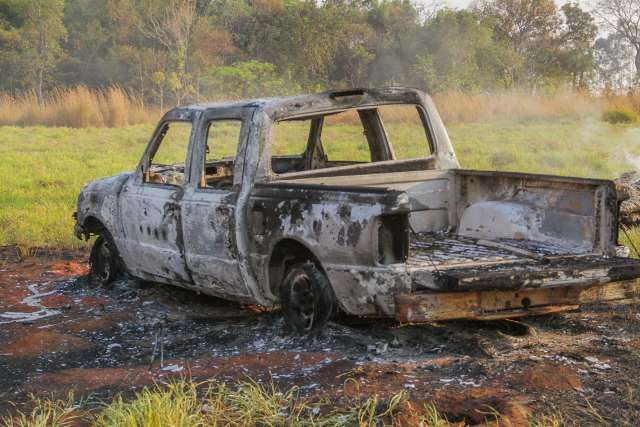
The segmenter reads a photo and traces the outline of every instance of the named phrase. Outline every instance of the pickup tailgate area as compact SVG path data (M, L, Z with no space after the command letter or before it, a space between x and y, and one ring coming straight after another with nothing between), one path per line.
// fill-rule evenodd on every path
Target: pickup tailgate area
M505 240L488 240L442 235L423 235L414 235L410 247L410 256L407 262L407 268L411 275L413 290L430 289L441 291L454 291L496 289L518 289L524 287L548 287L562 285L592 285L632 279L640 277L640 260L618 257L607 257L593 253L574 255L564 253L560 248L528 242L517 242Z
M397 295L395 299L395 316L398 321L410 323L460 319L491 320L560 312L578 308L582 304L619 300L634 299L640 297L640 283L635 280L614 282L603 285L577 286L561 286L542 288L526 288L512 291L490 290L459 292L439 292L425 291L408 294Z
M559 247L534 242L503 240L486 240L440 234L418 234L412 236L410 256L406 265L412 279L413 293L396 296L396 319L405 322L415 322L463 318L490 319L522 316L568 310L584 303L632 298L638 295L640 288L634 279L640 277L640 260L618 257L607 257L592 253L576 255L567 254Z

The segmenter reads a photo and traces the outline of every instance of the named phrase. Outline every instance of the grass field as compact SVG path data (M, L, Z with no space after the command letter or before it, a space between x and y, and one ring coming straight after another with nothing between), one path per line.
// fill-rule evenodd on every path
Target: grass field
M36 247L75 248L85 245L73 237L73 213L78 192L83 185L97 178L132 169L137 163L153 130L153 125L142 124L120 128L0 127L0 245L16 244L25 249ZM614 178L624 171L640 168L640 127L606 124L595 120L560 119L556 120L474 123L459 123L449 126L449 132L463 168L533 172L585 177ZM335 124L333 131L335 159L352 159L363 154L362 137L350 124ZM303 146L306 137L304 128L293 126L278 144L279 152L291 151L293 147ZM412 130L398 124L395 130L391 124L388 130L390 134L413 135Z

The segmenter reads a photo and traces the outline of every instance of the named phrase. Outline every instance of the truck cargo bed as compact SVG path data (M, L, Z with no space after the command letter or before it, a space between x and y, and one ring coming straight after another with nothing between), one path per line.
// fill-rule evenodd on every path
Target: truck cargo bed
M427 289L446 291L458 291L488 289L510 289L546 287L562 285L592 285L632 279L640 276L640 261L634 259L611 257L590 253L571 253L570 248L531 241L516 241L507 239L491 240L474 239L439 233L429 234L413 234L410 246L410 256L407 262L407 267L412 276L414 290Z

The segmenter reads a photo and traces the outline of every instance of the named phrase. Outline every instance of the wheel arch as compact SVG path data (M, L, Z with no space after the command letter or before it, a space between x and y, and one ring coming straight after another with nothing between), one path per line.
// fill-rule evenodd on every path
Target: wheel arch
M105 225L103 221L100 220L97 216L93 215L89 215L84 219L83 223L83 227L84 231L88 234L100 234L100 232L104 230L109 231Z
M293 264L304 261L311 261L326 275L318 256L304 243L294 238L282 238L272 248L267 266L268 280L269 291L275 296L279 297L280 293L279 287L288 267Z

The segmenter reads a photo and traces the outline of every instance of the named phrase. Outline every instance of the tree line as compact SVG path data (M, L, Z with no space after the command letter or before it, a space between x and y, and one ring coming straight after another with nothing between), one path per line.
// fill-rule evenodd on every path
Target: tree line
M453 90L466 92L493 91L518 87L537 92L569 87L586 91L624 91L638 84L640 73L640 3L636 0L602 0L592 12L570 2L558 8L553 0L480 0L468 9L457 10L435 5L424 6L405 0L0 0L0 91L14 94L33 90L40 99L57 87L84 85L95 88L118 85L145 102L160 105L212 98L275 95L337 87L412 85L434 92Z

